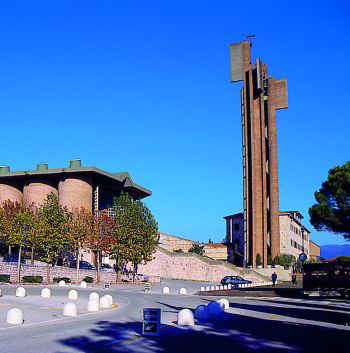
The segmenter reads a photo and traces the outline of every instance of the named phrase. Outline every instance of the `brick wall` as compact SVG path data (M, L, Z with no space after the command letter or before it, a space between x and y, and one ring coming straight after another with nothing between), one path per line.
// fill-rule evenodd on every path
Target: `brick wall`
M317 259L315 258L320 257L320 246L319 246L315 243L310 240L309 244L310 248L310 258L313 259Z

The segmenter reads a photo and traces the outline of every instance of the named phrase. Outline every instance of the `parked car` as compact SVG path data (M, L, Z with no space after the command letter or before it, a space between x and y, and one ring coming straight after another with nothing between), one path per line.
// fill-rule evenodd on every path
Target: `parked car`
M113 272L113 269L111 265L107 264L101 264L100 270L103 272Z
M82 269L92 270L96 270L96 267L90 264L89 262L85 261L80 261L79 264L79 268ZM70 267L72 268L76 268L77 266L77 265L76 261L74 261L70 263Z
M249 280L247 280L239 276L226 276L221 280L221 284L224 285L230 284L235 287L238 287L239 284L248 284L253 283Z
M18 263L18 254L6 254L3 259L4 262L11 263ZM25 260L22 256L21 261L22 262L20 263L25 264Z

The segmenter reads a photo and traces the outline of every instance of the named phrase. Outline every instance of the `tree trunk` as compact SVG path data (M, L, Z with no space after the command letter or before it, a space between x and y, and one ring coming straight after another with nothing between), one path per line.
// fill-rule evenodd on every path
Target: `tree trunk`
M116 268L115 266L116 272L116 282L117 284L120 280L120 267L119 262L120 261L116 260L116 266L115 264Z
M47 263L47 269L46 267L47 273L47 282L49 285L50 281L50 263Z
M79 282L79 277L80 261L80 246L77 251L77 257L76 272L76 280L78 284Z
M12 253L11 245L9 245L8 248L8 254L11 255Z
M137 264L135 261L133 264L133 283L135 283L135 279L137 270Z
M21 265L21 259L22 249L22 245L20 245L19 249L18 258L17 273L17 282L20 283L20 279Z
M97 253L97 283L100 283L100 255L98 250Z
M34 247L32 247L31 250L31 265L34 265Z

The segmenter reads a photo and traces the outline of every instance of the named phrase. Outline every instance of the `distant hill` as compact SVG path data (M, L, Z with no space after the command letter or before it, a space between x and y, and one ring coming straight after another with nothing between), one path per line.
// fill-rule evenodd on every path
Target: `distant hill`
M324 245L320 247L320 256L326 259L330 259L339 256L350 256L350 244L337 245L335 244L332 244L328 245Z

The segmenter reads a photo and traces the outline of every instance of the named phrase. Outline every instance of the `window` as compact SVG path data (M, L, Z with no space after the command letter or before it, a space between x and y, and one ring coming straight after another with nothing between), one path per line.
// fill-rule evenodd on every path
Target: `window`
M240 230L238 229L240 228L238 223L235 223L234 226L234 230L236 231Z

